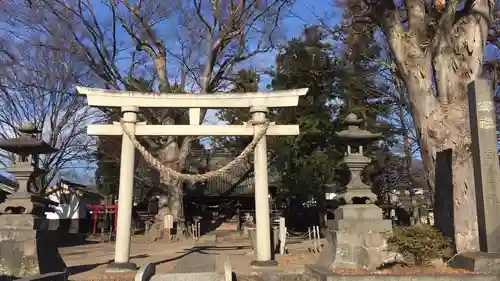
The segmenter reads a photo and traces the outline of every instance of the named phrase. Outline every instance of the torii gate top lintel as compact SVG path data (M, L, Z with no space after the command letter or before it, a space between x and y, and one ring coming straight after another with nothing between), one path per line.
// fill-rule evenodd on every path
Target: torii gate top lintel
M299 97L306 95L308 88L268 92L244 93L222 93L200 94L176 94L148 93L128 91L119 91L77 86L77 90L79 94L87 96L88 106L99 107L118 107L135 106L145 108L209 108L213 109L228 108L239 108L262 107L272 108L281 107L292 107L297 106Z

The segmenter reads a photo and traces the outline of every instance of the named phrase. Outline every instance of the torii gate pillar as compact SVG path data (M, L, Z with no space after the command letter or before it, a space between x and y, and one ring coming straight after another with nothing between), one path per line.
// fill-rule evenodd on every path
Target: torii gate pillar
M272 261L271 252L269 206L268 176L267 153L267 149L266 136L263 136L258 142L254 150L254 172L255 194L256 226L257 260L251 262L251 265L258 266L273 266L278 264L274 259ZM252 121L261 122L265 121L268 110L266 107L252 107L250 110L252 114ZM254 137L263 129L261 125L254 125Z
M117 222L115 252L115 260L107 266L106 272L126 272L137 269L137 265L129 261L131 238L131 222L133 202L134 176L135 152L135 148L131 139L124 133L122 138L119 185ZM137 114L140 109L136 106L123 106L121 109L123 116L123 120L128 131L135 135L135 130L137 118Z

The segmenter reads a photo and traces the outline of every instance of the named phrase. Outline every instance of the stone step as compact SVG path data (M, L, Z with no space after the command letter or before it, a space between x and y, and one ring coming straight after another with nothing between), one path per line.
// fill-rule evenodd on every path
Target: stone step
M140 268L135 277L135 281L233 281L234 274L231 267L229 263L225 263L225 273L213 272L196 272L178 273L156 274L156 269L154 264L147 264Z
M216 268L216 255L209 252L211 250L216 246L216 235L206 235L201 237L199 241L190 249L186 251L185 255L178 261L174 267L171 272L174 273L194 273L211 272L215 272Z
M199 272L195 273L179 273L161 274L155 275L150 278L149 281L224 281L224 275L220 273L214 272Z

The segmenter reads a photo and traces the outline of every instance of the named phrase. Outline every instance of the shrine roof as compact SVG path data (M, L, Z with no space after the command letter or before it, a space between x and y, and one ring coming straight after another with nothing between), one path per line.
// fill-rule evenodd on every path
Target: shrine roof
M1 184L0 182L0 190L8 194L11 194L15 192L15 190L8 186L4 184Z
M96 187L95 186L85 185L69 181L64 179L60 179L58 183L54 186L50 188L50 191L53 192L59 190L65 186L69 189L76 190L80 191L88 195L93 196L103 197L103 195L99 193Z
M254 195L254 180L253 165L245 162L237 165L231 169L226 173L222 175L210 178L207 182L188 186L186 190L186 194L189 195L203 194L205 196L215 196ZM193 156L188 161L188 168L191 173L197 173L201 167L200 174L207 170L210 171L216 170L226 165L235 158L238 153L230 153L227 151L217 151L216 149L215 155L210 158L208 163L204 162L201 155L197 157ZM272 166L269 166L268 177L268 182L269 186L279 186L281 183L281 178Z
M17 189L18 185L17 182L13 181L2 175L0 175L0 190L10 194L14 193Z

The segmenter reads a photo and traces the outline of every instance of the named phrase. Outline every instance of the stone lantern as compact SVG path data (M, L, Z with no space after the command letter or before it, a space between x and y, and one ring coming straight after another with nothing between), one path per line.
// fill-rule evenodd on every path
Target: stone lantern
M39 168L40 155L57 152L58 151L35 135L40 133L32 123L25 123L18 130L21 135L17 138L13 138L0 141L0 148L12 153L15 155L12 166L6 170L15 176L18 183L17 191L7 196L6 200L0 206L0 251L2 255L2 266L0 266L0 275L20 277L55 272L65 271L66 267L57 249L56 238L54 231L49 231L45 213L49 208L57 203L43 197L40 193L42 189L40 179L45 171Z
M39 167L40 155L57 152L58 150L35 136L40 133L32 123L24 123L18 130L21 135L17 138L13 138L4 140L0 140L0 149L13 153L14 157L12 166L7 169L8 172L14 175L18 184L18 188L16 192L8 196L6 202L1 205L0 213L12 213L19 214L23 213L32 214L42 217L49 206L55 204L54 202L45 198L40 194L42 190L40 178L46 171Z
M354 199L358 198L367 202L365 203L374 203L378 197L371 191L371 187L362 181L362 173L366 166L371 163L371 159L363 155L363 147L381 137L381 133L375 134L366 130L360 129L359 125L364 121L358 118L355 114L351 113L345 119L344 123L348 125L348 128L336 133L337 136L345 140L347 144L347 151L343 161L348 168L351 175L349 183L347 184L345 193L341 195L345 200L347 204L352 204Z
M359 128L361 121L355 114L350 113L344 122L349 126L345 130L335 133L339 137L345 139L347 143L347 150L344 161L350 171L351 177L343 192L336 196L345 198L346 204L338 207L334 212L334 219L328 221L328 228L326 232L327 244L316 264L329 269L340 268L353 268L374 269L389 257L386 248L386 238L392 230L392 224L390 220L383 220L382 209L373 204L378 197L371 191L370 186L362 182L361 174L365 167L372 161L362 153L364 146L380 137L380 134L374 134ZM353 199L357 199L369 204L354 204Z

